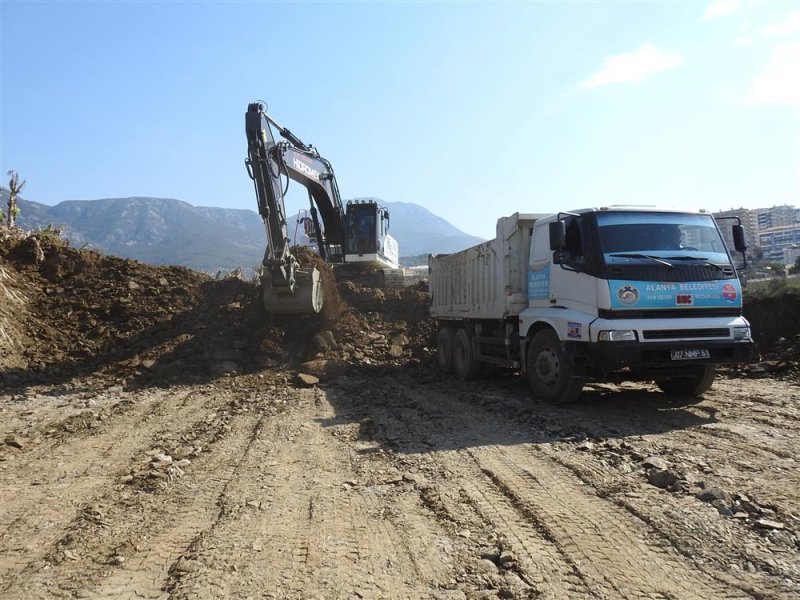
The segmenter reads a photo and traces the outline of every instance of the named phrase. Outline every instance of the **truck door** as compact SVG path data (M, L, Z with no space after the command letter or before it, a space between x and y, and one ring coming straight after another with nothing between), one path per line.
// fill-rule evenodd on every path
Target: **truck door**
M595 273L597 261L594 255L589 222L585 217L568 217L566 221L566 234L567 250L563 263L552 265L550 297L551 305L567 308L593 316L597 316L597 289ZM547 229L543 233L548 234Z

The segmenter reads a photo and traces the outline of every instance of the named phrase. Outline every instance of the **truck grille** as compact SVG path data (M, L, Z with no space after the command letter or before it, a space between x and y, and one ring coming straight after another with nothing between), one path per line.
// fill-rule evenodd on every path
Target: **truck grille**
M681 329L659 330L644 330L643 335L644 339L649 340L672 339L676 338L685 339L696 339L709 338L730 337L730 332L729 328L712 328L710 329Z

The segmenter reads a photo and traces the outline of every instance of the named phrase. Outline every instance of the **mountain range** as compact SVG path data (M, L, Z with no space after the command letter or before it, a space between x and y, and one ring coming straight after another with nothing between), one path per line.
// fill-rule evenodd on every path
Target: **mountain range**
M51 225L61 228L64 236L73 246L94 248L102 252L153 264L175 264L210 273L242 267L248 270L261 263L266 239L262 219L252 210L194 206L182 200L144 197L106 199L65 201L53 206L20 199L18 225L25 229L44 228ZM466 234L420 205L402 202L381 202L390 212L390 232L398 241L401 257L417 257L424 254L455 252L480 242L481 238ZM0 187L0 207L6 209L8 192ZM290 236L295 233L297 219L297 215L289 218ZM409 264L414 261L407 258L400 263Z

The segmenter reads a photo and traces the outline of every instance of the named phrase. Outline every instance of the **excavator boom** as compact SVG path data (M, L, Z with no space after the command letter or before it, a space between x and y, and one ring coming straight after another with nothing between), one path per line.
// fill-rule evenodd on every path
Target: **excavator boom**
M267 245L263 261L262 276L262 286L266 311L275 314L312 314L321 311L324 296L318 269L300 269L295 258L289 250L289 239L283 191L281 184L282 159L261 103L253 103L248 106L245 122L248 144L247 171L254 183L260 215L265 225Z

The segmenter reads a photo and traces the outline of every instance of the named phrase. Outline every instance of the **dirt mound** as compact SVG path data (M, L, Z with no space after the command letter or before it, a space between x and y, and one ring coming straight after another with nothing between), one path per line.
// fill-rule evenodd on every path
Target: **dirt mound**
M347 283L335 285L332 270L311 252L297 251L302 266L318 266L327 292L322 315L305 317L270 317L264 313L259 286L236 278L216 280L181 267L159 267L70 247L54 236L34 235L0 245L0 291L4 300L0 382L12 385L64 381L91 373L126 384L168 384L212 378L228 372L253 372L268 368L290 371L311 359L349 368L385 364L400 365L421 360L429 353L431 330L427 322L427 295L422 289L394 290L369 289Z
M757 364L745 368L745 372L758 376L772 374L793 379L800 379L800 292L791 289L777 296L748 298L745 302L744 313L751 324L757 352L760 360Z

